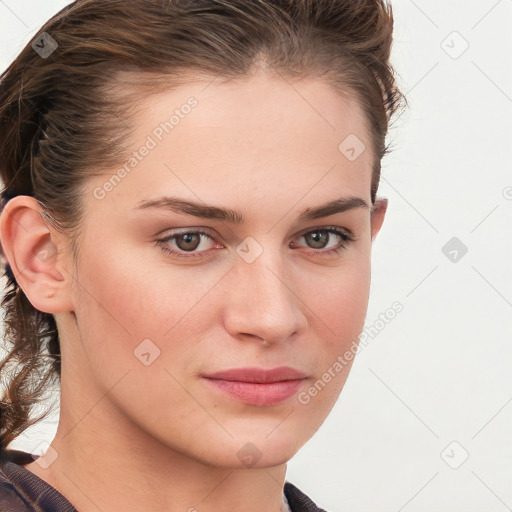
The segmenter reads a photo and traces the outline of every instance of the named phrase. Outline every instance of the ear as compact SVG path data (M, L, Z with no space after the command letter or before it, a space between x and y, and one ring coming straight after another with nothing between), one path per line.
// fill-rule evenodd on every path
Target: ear
M373 243L382 226L384 220L388 205L388 198L377 198L374 205L372 206L371 215L371 239Z
M59 260L63 249L64 237L41 215L43 211L36 199L30 196L20 195L9 200L5 206L0 217L0 238L3 251L18 284L23 291L35 309L50 314L73 310L69 294L70 275ZM68 277L65 278L60 270Z

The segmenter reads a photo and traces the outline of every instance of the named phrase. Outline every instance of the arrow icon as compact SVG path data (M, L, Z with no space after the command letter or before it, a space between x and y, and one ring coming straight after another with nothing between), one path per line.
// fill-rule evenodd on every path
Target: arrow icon
M261 255L263 251L262 246L251 236L247 237L237 246L236 251L243 260L247 263L251 263Z
M237 452L237 456L244 465L250 467L254 466L262 456L261 451L252 443L248 442Z
M140 362L146 366L150 365L159 357L161 352L157 345L154 344L150 339L146 338L136 347L134 351L134 355L138 358Z
M443 50L449 57L453 59L457 59L468 49L469 45L468 41L457 31L453 31L445 37L441 42L440 45Z
M452 237L441 249L442 253L453 263L457 263L465 256L468 251L468 247L457 237Z
M57 41L51 37L51 35L46 32L41 33L33 41L31 45L32 47L41 57L45 59L55 51L58 46Z
M338 146L338 150L350 161L354 161L365 151L366 147L362 140L353 133L350 133Z
M453 441L440 453L441 457L444 461L451 469L455 470L464 464L469 457L468 451L457 441Z

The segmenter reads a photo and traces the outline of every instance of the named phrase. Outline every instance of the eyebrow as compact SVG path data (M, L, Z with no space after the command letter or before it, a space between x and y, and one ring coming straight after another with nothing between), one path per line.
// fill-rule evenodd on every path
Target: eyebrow
M167 209L177 213L186 214L202 218L221 220L238 225L244 223L245 219L244 215L240 212L236 210L214 206L186 200L176 197L165 196L154 199L141 201L134 209L136 210L152 208L158 208ZM298 215L298 221L301 222L325 217L358 208L371 209L366 201L358 197L351 196L347 197L342 197L318 206L305 209Z

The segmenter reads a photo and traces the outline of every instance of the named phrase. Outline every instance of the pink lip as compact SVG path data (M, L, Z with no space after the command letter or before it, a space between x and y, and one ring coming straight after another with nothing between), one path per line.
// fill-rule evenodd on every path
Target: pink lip
M307 375L304 373L289 367L280 367L269 370L254 368L241 368L222 371L203 376L206 380L217 389L233 398L248 404L264 406L273 405L288 399L296 393Z

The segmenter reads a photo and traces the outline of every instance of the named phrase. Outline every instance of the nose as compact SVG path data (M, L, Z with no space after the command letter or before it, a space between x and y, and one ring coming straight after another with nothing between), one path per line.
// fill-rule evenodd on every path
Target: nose
M307 319L303 312L304 304L300 297L293 291L294 286L293 269L277 257L269 257L267 250L250 264L241 259L235 263L236 267L230 273L224 312L224 324L226 329L232 337L241 340L253 340L268 346L273 345L300 333L305 329Z

